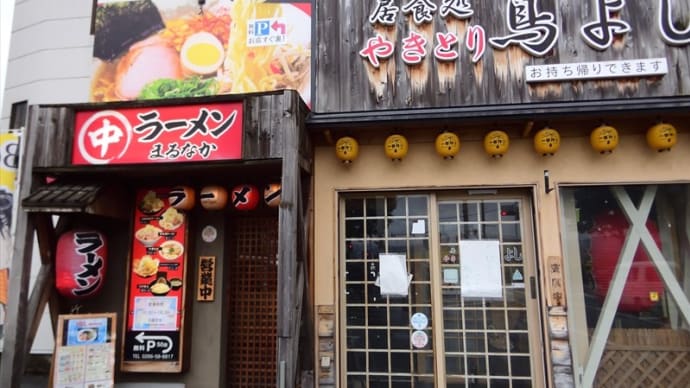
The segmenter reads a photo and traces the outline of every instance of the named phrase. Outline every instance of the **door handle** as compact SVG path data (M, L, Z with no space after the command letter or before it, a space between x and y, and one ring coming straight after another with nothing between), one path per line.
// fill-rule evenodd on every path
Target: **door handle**
M536 299L536 280L534 276L530 276L530 291L531 297L532 299Z

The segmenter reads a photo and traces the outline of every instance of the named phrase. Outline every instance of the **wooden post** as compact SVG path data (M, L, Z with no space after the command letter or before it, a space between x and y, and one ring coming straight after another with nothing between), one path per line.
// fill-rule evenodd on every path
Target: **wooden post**
M33 247L33 236L34 230L33 219L20 209L17 216L10 273L3 353L0 365L0 387L16 387L20 386L26 362L26 356L31 344L27 344L28 295ZM45 111L31 106L30 113L29 129L22 134L22 149L20 157L20 173L18 198L25 198L31 191L33 162L36 140L40 135L38 128L42 126L48 118L40 114Z

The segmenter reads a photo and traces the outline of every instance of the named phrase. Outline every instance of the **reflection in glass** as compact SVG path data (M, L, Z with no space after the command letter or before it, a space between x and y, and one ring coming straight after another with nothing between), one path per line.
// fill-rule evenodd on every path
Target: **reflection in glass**
M384 198L366 198L366 217L385 217L385 202Z
M360 238L364 237L364 229L362 220L346 220L346 238Z
M439 204L439 221L443 223L444 222L457 222L458 220L457 209L456 204L452 203L453 204L448 204L442 203L444 204Z
M421 216L426 216L428 213L427 205L428 201L426 196L408 196L409 214L410 217Z
M346 217L350 218L355 217L361 217L364 215L363 208L363 199L346 199L345 204L346 213Z
M379 352L371 351L368 353L369 357L369 372L386 372L389 370L388 366L388 353L384 352Z
M492 201L490 202L482 202L481 206L482 212L482 221L498 221L498 204Z

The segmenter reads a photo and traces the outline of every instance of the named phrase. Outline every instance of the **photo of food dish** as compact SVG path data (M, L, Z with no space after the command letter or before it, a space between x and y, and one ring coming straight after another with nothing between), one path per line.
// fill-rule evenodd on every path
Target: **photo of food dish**
M170 207L163 212L159 221L159 225L166 230L174 230L183 224L184 220L184 214L178 211L177 209Z
M146 247L152 247L155 243L161 239L161 235L162 229L150 224L148 224L143 227L139 229L135 232L135 238Z
M85 329L80 329L77 334L77 341L80 343L89 343L95 341L97 337L98 333L96 329L92 328L83 328Z
M178 241L170 240L171 241L166 241L161 244L160 245L159 255L163 258L167 260L174 260L180 257L184 253L184 248L182 244Z
M310 6L259 2L252 0L208 0L200 7L199 2L191 0L147 0L125 1L99 0L96 15L94 54L95 64L90 93L90 101L97 102L207 96L232 93L245 93L283 89L291 89L299 91L306 103L310 105L311 27ZM266 31L259 23L268 22Z
M168 281L164 277L160 277L149 285L149 289L153 295L158 296L163 296L168 294L171 290L171 286Z
M135 260L133 264L133 272L138 275L142 277L149 277L154 275L157 273L159 265L159 259L155 259L150 255L144 255L139 259Z
M155 191L149 190L145 195L142 200L139 204L139 208L142 213L149 215L157 213L163 209L164 205L163 200L158 197Z
M182 283L182 279L176 278L172 278L174 279L170 279L169 283L172 290L176 290L182 287L183 281Z

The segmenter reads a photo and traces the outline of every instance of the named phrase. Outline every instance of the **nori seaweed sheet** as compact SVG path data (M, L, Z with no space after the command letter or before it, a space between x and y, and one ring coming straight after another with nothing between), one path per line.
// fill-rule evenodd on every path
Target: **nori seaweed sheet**
M133 1L99 4L96 11L94 51L94 57L109 61L116 58L128 50L131 45L163 29L165 25L159 11L151 0L138 0Z

